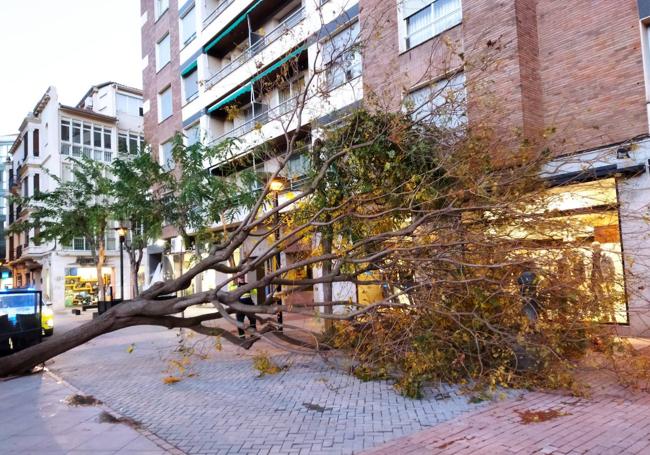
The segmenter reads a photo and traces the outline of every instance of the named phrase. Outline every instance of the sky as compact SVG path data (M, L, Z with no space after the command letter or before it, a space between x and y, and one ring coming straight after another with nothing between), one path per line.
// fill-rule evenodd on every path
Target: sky
M111 80L142 89L140 30L140 0L0 0L0 135L16 133L23 119L51 84L56 87L62 104L75 105L92 85Z

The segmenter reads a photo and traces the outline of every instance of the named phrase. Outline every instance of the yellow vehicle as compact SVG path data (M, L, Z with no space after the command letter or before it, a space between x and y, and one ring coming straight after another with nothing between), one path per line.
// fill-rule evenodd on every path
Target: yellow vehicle
M42 307L41 319L41 323L42 331L44 336L52 336L54 329L54 315L51 304L44 304Z

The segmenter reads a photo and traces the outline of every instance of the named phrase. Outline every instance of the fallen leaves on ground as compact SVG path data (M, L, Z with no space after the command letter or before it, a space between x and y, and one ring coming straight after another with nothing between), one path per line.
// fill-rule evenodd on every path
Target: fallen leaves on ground
M550 409L546 410L540 410L536 411L532 410L514 410L519 416L521 420L521 423L525 424L538 423L548 421L559 417L564 416L570 415L570 413L555 409Z

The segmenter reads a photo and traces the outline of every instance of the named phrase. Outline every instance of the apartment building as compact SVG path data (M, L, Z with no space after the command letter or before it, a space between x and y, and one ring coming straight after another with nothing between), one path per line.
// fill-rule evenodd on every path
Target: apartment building
M486 121L495 126L499 135L511 141L510 154L524 138L532 144L542 143L558 157L542 172L550 182L564 185L551 209L584 228L581 241L587 277L597 269L596 261L607 261L621 281L626 298L617 305L616 320L624 331L647 334L649 326L650 240L647 236L648 226L643 220L650 208L650 177L647 170L650 153L647 105L649 91L648 22L650 14L650 2L643 0L568 2L553 0L512 0L496 2L487 0L360 0L362 34L365 38L362 56L364 92L380 100L385 109L402 109L406 100L423 100L443 86L464 86L467 99L466 120L470 126ZM434 109L438 100L433 96L420 110ZM488 96L492 102L481 104Z
M144 145L142 118L142 94L140 90L112 82L107 82L91 87L76 106L61 104L55 87L49 87L20 125L19 132L9 151L8 168L10 190L25 197L55 189L58 184L53 175L64 181L72 178L72 158L88 157L108 165L116 156L137 150ZM84 238L75 238L70 245L63 245L58 242L35 244L34 239L34 229L17 234L9 235L7 241L7 256L13 272L13 287L32 287L42 291L44 300L58 310L80 303L84 294L92 295L97 282L96 269ZM102 279L110 285L116 297L120 295L119 243L117 233L109 228L106 240L107 256ZM11 202L8 206L7 226L29 217L29 212ZM124 274L125 297L129 296L130 276L126 260Z
M7 159L10 149L17 137L17 134L9 134L5 135L0 135L0 265L0 289L11 285L11 270L6 265L6 240L4 232L4 228L7 217L6 198L9 189L8 184L9 173L7 167Z
M588 274L598 257L609 262L621 280L626 298L617 306L616 321L630 333L642 333L650 328L650 286L650 242L645 215L650 215L649 137L650 55L649 50L650 0L567 2L556 0L350 0L190 0L177 5L175 1L141 0L145 97L145 133L163 165L169 163L170 139L177 130L184 133L188 143L198 140L211 145L235 136L240 147L227 159L236 160L261 143L281 144L282 129L304 130L308 141L318 135L318 127L362 102L384 109L401 110L409 100L425 100L444 86L464 90L469 110L458 115L472 127L487 118L514 151L524 138L531 144L543 143L558 157L543 173L550 182L565 185L553 209L585 227L582 252ZM314 74L321 89L310 92L300 124L283 124L283 115L293 107L294 96ZM263 83L288 61L293 63L288 83L277 86ZM344 65L334 65L333 50L360 39L361 49L347 52ZM251 164L262 172L274 170L274 160ZM172 239L169 258L183 246ZM440 102L434 96L429 105L432 110ZM220 163L205 163L207 168L218 169ZM347 291L354 299L354 291L337 290L342 298Z
M204 163L207 169L218 173L222 162L236 160L243 166L253 166L260 174L274 172L278 162L271 157L259 163L247 158L252 148L267 143L283 151L283 132L296 132L307 147L316 136L319 126L332 121L339 113L358 105L363 96L360 53L352 48L359 32L359 6L356 0L191 0L183 2L160 0L141 0L145 99L145 135L162 166L173 167L171 158L172 138L176 132L182 132L188 145L200 140L207 145L216 145L230 138L238 139L237 146L220 162ZM176 275L188 266L183 263L181 238L172 238L167 249L155 245L148 249L152 266L162 262L168 275ZM299 180L306 160L297 153L290 166L289 185ZM298 96L306 90L308 96L299 103ZM204 279L214 284L215 278L208 273ZM201 288L200 281L194 283L194 291ZM293 115L300 104L301 115ZM172 231L165 231L166 237L173 237Z

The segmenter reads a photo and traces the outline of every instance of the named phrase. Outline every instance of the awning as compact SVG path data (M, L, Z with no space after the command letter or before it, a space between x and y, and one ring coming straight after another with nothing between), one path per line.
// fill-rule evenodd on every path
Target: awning
M292 52L254 77L245 85L239 89L208 108L207 113L211 113L234 100L241 95L252 90L252 84L258 81L280 67L291 59L295 57L305 50L307 46L303 45Z
M248 83L225 98L216 103L212 106L208 108L207 113L211 113L225 105L234 100L243 94L252 90L252 86L250 82Z
M203 48L204 53L206 53L233 30L242 22L246 19L247 15L260 4L264 0L259 0L250 7L247 11L237 18L234 22L215 38Z
M268 68L258 75L254 77L250 82L253 83L268 75L273 71L280 67L288 61L296 56L302 52L306 49L305 44L292 52Z
M191 73L193 71L197 68L197 62L195 59L195 61L183 70L181 72L181 76L184 77Z

